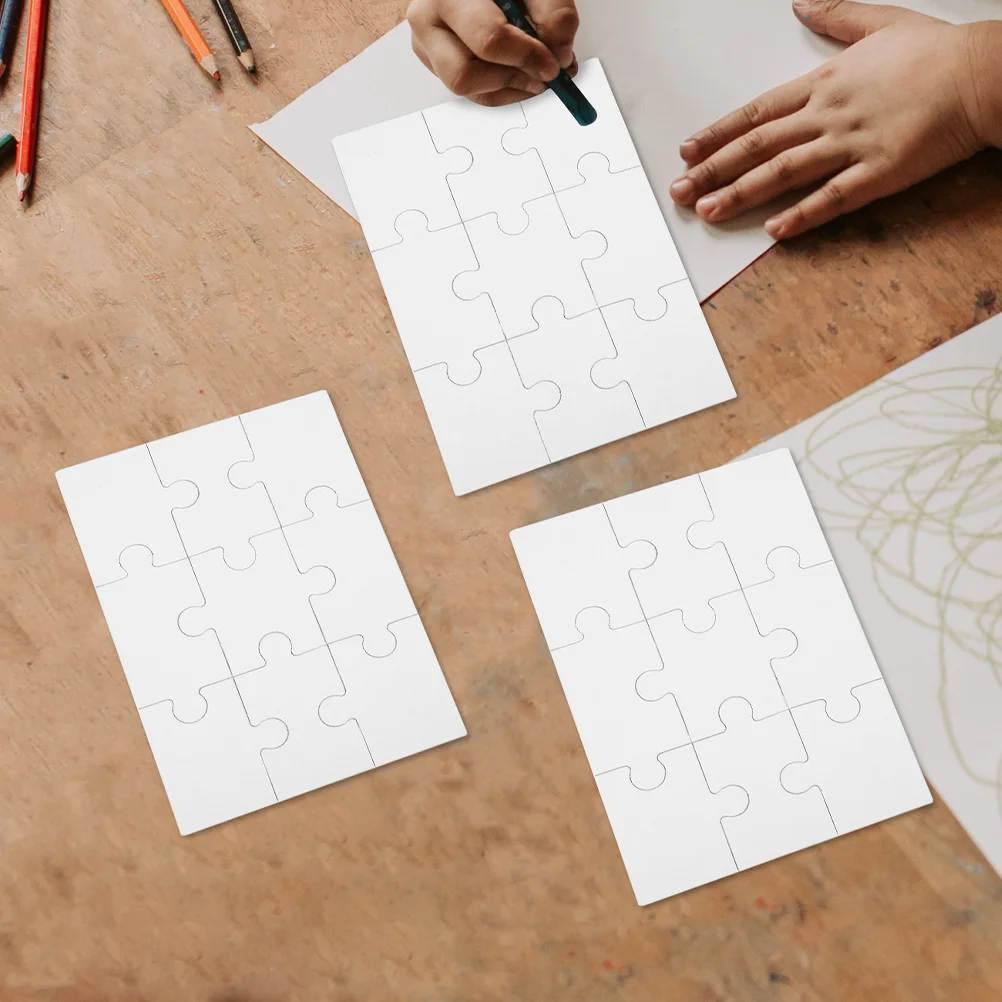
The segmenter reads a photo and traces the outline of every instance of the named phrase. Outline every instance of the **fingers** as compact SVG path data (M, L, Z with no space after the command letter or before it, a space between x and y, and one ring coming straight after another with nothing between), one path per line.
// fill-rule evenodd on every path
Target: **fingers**
M579 18L575 3L571 0L526 0L525 7L526 11L536 27L540 38L555 55L561 67L566 69L571 66L574 57L573 44L579 25Z
M892 6L852 2L848 0L793 0L794 13L802 23L816 33L850 43L854 43L882 28L897 22L918 20L933 21L938 20L908 9Z
M846 168L849 163L848 154L833 149L830 142L820 139L783 152L740 177L733 183L700 199L696 204L696 210L700 217L710 222L719 223L735 218L746 211L765 204L788 191L806 187Z
M412 39L414 51L425 65L434 73L455 93L475 100L504 91L508 100L491 100L494 105L521 100L544 91L545 84L518 68L487 62L477 58L448 28L432 26L420 40L416 34Z
M729 114L683 142L680 147L680 156L690 165L698 164L714 153L741 136L770 122L794 113L804 108L810 96L810 84L807 77L803 77L767 92L743 107Z
M789 209L769 219L765 225L766 232L776 240L792 237L825 223L838 216L856 209L890 192L881 189L870 168L863 164L857 163L837 175Z
M692 205L700 198L727 185L786 150L792 149L817 138L821 133L819 126L797 113L749 131L688 170L672 184L670 191L673 199L680 205Z

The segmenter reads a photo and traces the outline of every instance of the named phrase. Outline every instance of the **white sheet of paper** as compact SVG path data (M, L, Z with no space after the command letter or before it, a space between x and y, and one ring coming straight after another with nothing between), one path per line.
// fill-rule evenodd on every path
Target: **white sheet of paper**
M852 598L928 778L998 872L1002 873L1002 642L999 606L1002 584L1002 317L996 317L932 350L842 402L765 443L755 452L784 446L792 451Z
M462 736L466 732L326 392L317 392L59 471L56 475L182 835L188 834Z
M781 449L515 530L510 536L638 901L646 904L930 803L929 792L828 548L789 450Z
M655 193L699 299L703 301L768 249L772 242L761 228L765 212L724 227L711 228L673 206L667 189L683 167L676 151L682 139L765 91L815 67L838 50L836 45L809 32L793 17L788 0L719 0L715 3L665 3L660 0L638 0L627 6L592 0L579 0L581 27L576 48L580 59L601 56ZM251 127L255 133L315 185L354 216L355 211L338 164L328 145L331 137L425 108L450 97L448 92L411 51L409 26L400 24L267 121ZM1002 16L1002 0L891 0L935 16L958 22Z
M455 491L460 495L734 397L733 389L597 59L581 66L579 77L601 110L602 129L592 132L593 148L575 144L582 130L550 92L510 108L491 109L455 100L334 139L334 146L361 214L362 225Z

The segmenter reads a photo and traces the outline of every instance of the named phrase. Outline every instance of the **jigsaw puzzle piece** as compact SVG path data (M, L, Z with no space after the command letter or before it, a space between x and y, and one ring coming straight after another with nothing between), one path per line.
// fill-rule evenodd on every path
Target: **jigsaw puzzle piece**
M644 320L657 320L667 312L667 301L658 291L688 277L642 167L637 166L618 173L609 173L609 162L601 154L590 154L582 159L579 168L586 180L584 184L559 193L557 197L571 234L578 237L589 231L598 231L606 239L607 249L603 255L583 261L582 266L600 307L624 300L632 300L637 315Z
M278 719L288 727L288 739L278 747L266 749L262 753L267 771L279 799L284 800L341 780L374 767L360 730L353 723L333 729L321 721L318 708L326 697L345 694L329 648L325 646L297 656L293 654L290 639L280 634L272 634L262 640L261 649L265 665L237 676L236 682L252 727L271 719Z
M575 624L578 614L586 608L599 607L605 611L613 629L641 622L644 616L629 575L630 568L648 565L653 559L653 547L648 543L636 543L628 547L620 547L603 507L599 505L583 509L514 530L510 537L550 651L579 642L581 635Z
M560 388L560 400L555 408L536 414L537 425L552 462L644 430L644 425L629 387L624 384L608 389L599 388L592 381L590 374L594 362L616 351L598 309L568 320L559 300L546 296L535 304L532 313L538 329L510 340L511 350L521 377L529 387L540 381L551 381Z
M377 659L366 654L357 638L334 644L331 649L345 689L344 696L331 696L320 703L320 719L329 727L340 727L352 720L356 721L375 765L379 766L467 735L466 731L419 617L414 616L389 626L397 638L397 645L391 654Z
M583 610L576 619L583 639L574 644L551 651L553 660L593 773L597 774L627 766L633 784L642 789L653 789L664 781L664 769L657 759L660 753L690 742L675 699L669 695L655 701L643 700L636 691L636 679L642 672L660 670L662 663L646 622L611 630L606 610L593 608Z
M453 291L452 284L456 274L477 268L477 260L465 228L460 226L434 231L427 230L427 220L418 213L404 213L398 224L403 235L402 242L372 253L374 260L411 368L416 370L438 363L446 363L453 383L467 383L476 380L480 369L473 352L505 339L491 299L486 294L471 300L460 299Z
M261 750L280 746L287 736L287 729L281 721L269 719L256 727L250 725L233 678L206 686L202 691L207 708L203 717L193 724L180 721L173 715L169 701L141 708L139 712L181 834L186 835L262 808L277 801L262 759Z
M596 776L596 781L638 903L645 905L702 885L736 872L737 868L721 819L742 813L749 801L743 790L733 786L711 794L692 745L687 745L659 755L666 781L653 790L639 790L631 783L628 770L622 769Z
M335 578L334 589L312 598L313 608L327 643L359 635L366 653L377 658L392 653L397 641L386 625L416 615L416 609L372 502L367 500L347 507L338 507L338 497L327 487L319 487L310 492L305 500L313 516L286 528L286 537L298 567L305 570L318 565L332 570Z
M857 716L846 722L831 720L820 701L795 708L792 712L807 752L808 760L791 763L782 771L781 780L785 789L796 795L805 795L820 788L839 834L859 829L929 803L932 798L883 679L855 687L852 694L858 699Z
M545 465L550 461L536 423L535 412L555 407L559 400L559 390L555 385L541 383L527 389L520 378L507 342L477 350L475 356L481 367L481 377L468 385L458 385L451 381L444 364L417 371L415 377L455 493L461 495Z
M705 548L720 542L725 544L742 586L749 587L771 577L767 562L768 554L777 547L785 546L797 551L803 568L829 561L832 557L790 451L783 448L727 465L699 475L713 512L712 520L691 525L687 537L696 548Z
M421 211L428 220L429 228L435 230L460 223L460 217L447 180L447 175L469 169L470 151L455 149L441 155L436 149L422 114L416 112L335 138L333 147L359 217L367 243L373 251L398 242L401 237L395 226L398 215L409 210Z
M239 418L234 417L165 438L149 444L150 454L161 479L166 484L187 480L196 485L199 497L193 505L175 511L174 517L187 553L193 555L220 547L231 566L246 566L255 558L249 538L278 527L278 519L264 486L259 484L244 490L237 489L228 478L229 467L242 460L252 460L253 456Z
M240 489L248 489L259 483L263 484L274 507L280 523L286 525L310 517L305 501L306 494L314 487L324 485L336 491L339 505L345 506L368 499L368 494L327 391L318 391L295 399L253 411L239 417L254 458L237 462L228 472L230 483Z
M120 562L121 552L133 545L143 545L152 553L154 563L159 566L183 559L186 554L171 510L194 505L199 494L193 483L175 483L165 488L159 477L146 445L128 449L58 471L56 477L89 571L96 587L124 578L126 573Z
M325 640L309 600L334 588L335 576L328 567L314 567L306 573L299 572L281 528L250 540L257 559L247 568L236 571L225 562L220 548L191 557L191 562L205 599L203 605L185 609L180 613L178 624L183 633L193 637L214 629L232 671L236 673L260 666L259 640L271 632L283 633L291 639L296 654L324 645Z
M515 235L506 234L499 227L495 215L482 216L465 224L481 268L456 275L453 285L456 296L469 301L485 292L489 293L505 336L510 338L535 329L531 308L543 296L553 296L562 301L566 315L573 316L590 311L597 305L582 266L582 260L603 254L604 241L600 233L584 233L575 238L571 237L555 196L551 195L526 203L525 209L530 221L525 230Z
M584 183L577 166L583 156L596 152L603 154L608 160L614 172L637 166L641 163L599 59L589 59L581 65L575 81L599 114L596 121L586 128L582 128L567 114L567 110L551 90L521 103L526 126L514 128L503 136L502 145L508 153L518 156L537 151L552 185L556 191Z
M97 587L97 594L137 707L169 699L173 704L173 714L182 721L195 721L205 713L205 703L198 691L204 686L231 676L217 637L207 634L194 638L183 634L177 626L180 611L204 600L188 559L161 566L152 564L152 554L147 547L137 546L123 550L121 561L128 577Z
M512 157L502 146L502 137L510 130L525 129L526 121L519 104L495 108L483 107L467 99L440 104L424 112L425 121L436 147L441 154L457 146L472 155L472 164L467 171L450 175L448 181L462 220L467 220L493 212L497 214L499 227L507 233L516 233L525 228L529 221L523 208L525 202L551 193L551 187L541 161L534 152L522 157Z
M642 698L657 699L669 692L674 694L692 740L698 740L722 731L724 727L718 712L722 703L730 697L740 696L750 704L759 718L782 711L787 706L770 664L772 658L787 656L795 650L796 638L789 630L777 630L764 637L759 634L744 597L740 591L712 599L710 604L716 616L714 625L703 633L694 633L686 628L678 611L649 619L650 626L664 665L661 671L648 673L638 678L637 689Z
M765 634L780 627L791 629L797 637L797 649L788 657L774 661L773 666L787 702L791 707L821 699L828 703L828 712L840 721L855 715L859 706L849 691L857 686L880 678L880 672L834 561L830 561L801 570L796 551L781 547L769 554L768 565L775 577L746 589L746 596L759 630Z
M629 384L646 427L654 427L735 397L735 391L688 279L661 288L657 291L667 305L666 313L659 320L647 321L637 316L631 299L611 304L602 308L617 354L597 363L592 372L594 383L601 388L610 388L624 381Z
M686 531L693 522L710 517L711 512L698 476L693 476L660 485L606 502L605 508L620 545L626 546L637 540L647 540L653 547L657 556L648 567L631 569L631 577L645 615L649 618L680 609L684 628L699 633L709 630L714 624L715 614L710 605L710 599L737 591L740 587L725 548L721 545L698 551L688 543Z
M695 743L696 752L711 790L736 784L747 792L749 801L747 810L722 822L738 868L745 869L791 853L826 840L837 834L823 797L816 788L798 796L790 793L781 785L780 774L790 762L805 760L806 753L790 712L782 712L764 719L753 719L751 706L744 699L730 699L720 707L720 716L726 726L725 732Z

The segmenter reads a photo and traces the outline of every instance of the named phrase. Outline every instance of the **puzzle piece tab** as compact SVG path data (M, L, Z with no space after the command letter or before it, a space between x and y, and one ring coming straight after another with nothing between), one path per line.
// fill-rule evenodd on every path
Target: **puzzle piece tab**
M715 614L710 605L710 599L737 591L740 587L725 548L721 545L698 551L688 543L686 532L693 522L710 517L711 512L698 475L633 493L606 503L605 508L621 547L638 540L646 540L655 548L655 560L647 567L634 568L630 573L645 616L652 618L673 610L681 610L684 627L699 634L708 630L714 625Z
M644 616L628 573L631 568L651 564L654 554L650 543L639 542L627 547L620 547L603 507L598 505L517 529L511 533L512 543L536 610L545 639L551 651L578 642L582 637L575 624L578 613L587 608L598 607L606 611L613 629L643 621Z
M367 655L356 637L336 644L331 648L346 694L327 698L320 705L320 718L328 727L342 727L353 719L358 724L374 763L378 766L464 736L466 731L420 620L416 615L389 626L397 639L397 645L390 655L378 658Z
M225 563L220 549L209 550L190 559L205 599L204 605L185 609L180 613L178 624L182 632L194 637L215 630L232 672L237 673L259 666L262 662L258 646L262 637L273 632L283 633L291 639L296 654L324 645L325 639L309 601L312 596L322 594L335 586L335 576L328 567L314 567L304 574L297 569L281 528L254 538L250 541L257 558L248 568L235 570Z
M712 521L696 523L689 529L688 538L697 549L724 542L742 586L748 587L772 577L766 559L772 550L784 545L799 553L801 567L807 567L833 559L789 449L779 449L699 474L714 515Z
M121 552L133 545L145 546L152 554L154 564L159 566L185 558L185 551L172 512L194 504L199 496L193 483L174 483L167 487L161 482L147 446L142 445L58 471L56 477L93 582L99 586L124 578L127 572L120 563Z
M238 462L229 469L229 480L236 488L247 489L258 483L263 483L281 524L286 525L311 516L304 499L312 488L322 485L335 490L339 506L345 506L367 499L368 494L327 392L318 391L289 401L252 411L239 418L253 453L253 459Z
M380 657L392 652L398 642L386 625L416 614L416 609L372 502L367 500L347 507L338 507L337 497L329 488L313 489L305 498L313 516L286 528L286 538L299 568L304 572L317 566L334 571L335 584L331 590L312 598L313 609L327 643L361 635L364 650L370 655Z
M608 161L599 154L589 154L578 164L586 183L559 193L557 197L571 234L578 238L590 231L600 232L607 242L607 252L583 261L582 266L600 306L632 299L637 316L645 320L656 320L665 314L668 305L658 290L686 278L685 270L642 167L637 166L618 173L610 173Z
M586 128L568 126L567 110L551 90L520 103L525 119L522 128L515 127L504 135L501 143L508 152L517 156L530 156L537 151L553 188L558 191L583 183L584 179L577 168L580 160L589 153L600 153L607 158L613 171L620 171L640 165L637 153L599 60L590 59L581 64L576 81L598 113L596 121Z
M591 373L595 384L602 388L610 388L623 381L628 382L646 427L654 427L735 397L734 389L690 283L686 279L658 289L658 294L668 306L660 320L646 321L637 316L632 299L610 304L602 309L617 352L616 356L598 362Z
M415 371L415 377L455 493L461 495L546 464L549 459L535 420L536 412L553 408L559 401L559 389L552 383L539 383L527 389L520 378L507 342L477 350L475 356L481 367L481 376L466 386L451 382L445 364Z
M186 558L159 567L152 564L152 554L146 547L136 546L122 551L122 563L128 577L97 587L97 593L135 702L140 707L163 700L172 701L174 715L181 721L196 721L205 713L205 702L198 691L204 686L230 677L230 671L217 637L211 632L194 638L183 634L178 627L178 614L182 610L204 600L190 563Z
M743 789L733 786L711 793L692 745L687 745L658 756L665 773L664 783L652 790L640 790L631 783L627 768L596 776L596 782L639 905L645 905L736 872L737 867L721 821L744 811L749 800Z
M789 764L781 773L783 787L794 794L805 796L820 789L839 833L853 831L931 802L932 798L883 680L879 679L856 687L852 691L859 704L857 716L846 722L833 721L825 711L825 704L819 701L795 708L792 712L807 752L808 760Z
M221 547L225 559L232 567L245 567L255 558L250 538L278 527L278 518L266 491L260 483L240 491L228 480L228 471L235 463L254 459L239 418L234 417L164 438L149 444L150 454L162 481L168 485L180 480L193 482L199 491L196 504L174 511L174 517L188 556Z
M233 678L204 687L202 691L207 707L204 717L193 723L182 723L172 714L170 702L160 702L140 709L140 715L180 831L184 835L268 806L278 799L268 777L261 754L263 749L279 747L287 738L287 727L279 720L267 720L255 727L249 722Z
M288 727L288 738L282 745L262 751L266 769L279 799L286 799L344 779L374 767L360 730L351 723L339 728L328 727L320 719L319 706L328 697L345 693L328 646L298 655L293 655L289 639L282 634L270 634L261 643L264 666L239 675L235 679L250 721L254 727L276 717Z
M528 225L528 218L523 208L525 202L551 193L550 184L539 157L534 151L520 157L512 157L502 146L502 137L511 130L518 131L527 125L519 104L487 109L466 99L441 104L424 112L425 120L437 149L443 153L455 147L468 151L472 158L471 167L462 173L451 174L448 179L461 219L468 220L492 212L497 214L499 227L506 233L518 233Z
M505 336L510 338L533 330L536 325L531 314L534 304L544 296L556 296L563 304L566 315L575 316L593 309L597 305L581 262L604 254L605 243L601 233L583 233L572 239L555 196L550 195L527 203L525 207L530 221L526 229L514 236L499 229L495 215L482 216L465 224L480 265L480 269L456 275L452 288L461 299L471 300L486 291L490 294Z
M537 414L536 421L552 462L643 430L643 423L629 387L623 383L608 390L597 387L589 376L594 364L615 351L601 314L595 310L572 319L565 318L562 304L550 296L535 303L532 312L538 329L509 340L511 351L523 381L530 387L541 380L559 385L560 399L556 407Z
M583 638L575 644L553 650L552 657L593 773L598 774L625 766L629 768L631 782L640 789L651 789L664 782L664 770L657 758L660 753L688 743L689 737L675 701L671 694L652 702L642 699L636 689L637 677L644 672L661 670L662 663L646 622L610 630L608 612L594 608L581 611L576 621ZM624 719L632 723L627 731L618 726Z
M456 275L477 268L477 260L465 228L460 225L429 233L426 219L417 212L401 215L398 225L403 235L402 242L375 252L373 257L411 368L416 370L439 363L447 363L450 380L464 385L477 379L480 369L474 354L478 349L504 341L504 334L490 298L485 294L471 300L459 299L451 286Z
M737 784L748 793L749 808L738 816L725 819L723 825L739 868L744 869L780 857L826 840L837 833L821 794L816 789L794 796L780 784L780 772L791 762L805 760L806 754L790 712L785 711L763 719L753 719L751 706L744 699L729 699L720 708L720 716L726 726L725 732L695 743L695 749L711 790Z
M409 210L418 210L427 218L429 228L434 230L460 223L460 217L447 180L447 175L468 170L472 159L468 150L453 149L440 154L433 143L422 113L416 112L333 139L333 147L344 177L349 187L369 248L374 251L398 242L402 239L395 227L397 217Z

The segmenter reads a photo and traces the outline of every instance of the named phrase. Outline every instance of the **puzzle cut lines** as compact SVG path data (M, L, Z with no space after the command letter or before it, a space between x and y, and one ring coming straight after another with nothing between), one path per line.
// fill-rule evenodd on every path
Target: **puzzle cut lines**
M643 905L929 803L928 791L788 450L779 450L514 530L511 540L638 901Z
M452 102L332 140L455 492L467 493L732 398L735 394L599 62L591 59L580 68L579 83L599 110L598 122L584 129L548 93L507 108L487 108L465 101ZM557 394L548 401L526 394L543 381ZM499 429L516 428L511 440L498 447Z
M327 394L318 392L60 471L57 477L181 833L187 834L466 735L462 722Z

